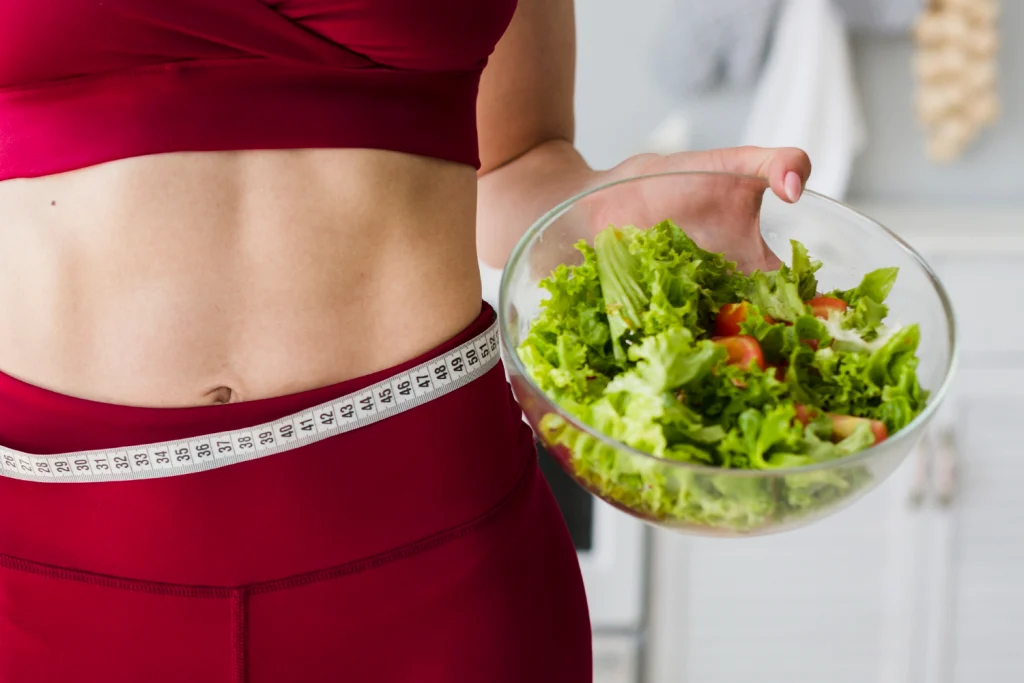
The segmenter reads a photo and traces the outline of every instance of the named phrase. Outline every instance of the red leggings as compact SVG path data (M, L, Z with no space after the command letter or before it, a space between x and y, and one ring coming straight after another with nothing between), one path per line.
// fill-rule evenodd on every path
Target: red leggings
M101 483L34 483L0 477L0 683L147 682L227 683L334 682L582 683L591 681L590 627L580 572L567 530L537 464L531 433L523 424L500 365L478 380L420 407L348 433L284 453L195 474L137 481ZM123 407L67 397L0 375L0 444L26 452L53 453L143 444L242 428L291 414L373 383L400 370L396 369L302 394L222 406L176 409ZM494 316L487 307L475 324L440 348L400 367L407 368L482 333Z

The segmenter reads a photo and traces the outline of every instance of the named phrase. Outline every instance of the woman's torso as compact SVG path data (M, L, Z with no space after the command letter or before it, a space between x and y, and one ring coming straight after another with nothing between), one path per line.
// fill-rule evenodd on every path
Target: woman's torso
M480 310L480 284L475 249L475 171L469 166L397 152L351 149L171 153L125 159L47 177L0 182L0 371L65 394L126 405L181 406L254 399L307 390L385 368L432 348L470 323Z
M428 350L470 323L480 310L479 273L475 253L475 100L480 71L514 13L515 0L181 0L63 0L47 3L0 0L0 179L0 218L0 371L66 394L131 405L178 406L253 399L313 388L381 369Z

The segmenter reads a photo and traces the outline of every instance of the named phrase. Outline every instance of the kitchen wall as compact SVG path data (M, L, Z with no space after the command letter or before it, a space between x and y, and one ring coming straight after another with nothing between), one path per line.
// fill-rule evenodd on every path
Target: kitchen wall
M1004 111L996 127L984 132L976 145L959 162L947 167L936 166L927 161L922 151L923 143L913 117L911 94L913 87L911 69L912 46L909 39L859 40L855 42L855 62L869 133L869 146L856 166L851 193L873 199L966 202L1007 202L1024 199L1024 91L1019 77L1024 70L1024 44L1013 42L1013 37L1024 35L1024 4L1017 0L1002 0L1003 15L1000 30L1004 44L1000 56L1000 88Z
M642 149L647 135L671 109L674 99L656 84L652 60L652 41L673 0L645 0L637 4L614 0L578 0L576 4L577 30L577 145L592 166L606 167Z
M996 128L988 130L962 160L950 166L934 166L923 154L923 139L914 121L912 108L911 39L855 37L853 42L855 65L869 131L868 147L859 160L852 180L851 200L980 203L1012 203L1024 199L1024 87L1019 87L1019 74L1024 73L1024 44L1014 42L1013 37L1024 34L1024 2L1003 0L1001 28L1004 43L999 62L1004 113ZM645 0L641 3L626 3L619 0L583 0L577 2L579 71L577 100L578 144L591 163L604 167L646 147L648 133L675 107L688 112L692 123L691 146L699 148L736 145L751 97L750 91L719 92L682 102L665 91L656 80L652 47L664 25L672 0Z

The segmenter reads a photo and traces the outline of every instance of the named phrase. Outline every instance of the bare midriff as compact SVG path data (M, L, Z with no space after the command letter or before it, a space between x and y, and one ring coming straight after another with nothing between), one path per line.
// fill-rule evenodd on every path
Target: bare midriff
M23 381L72 396L125 405L173 407L251 400L305 391L384 369L432 349L472 322L480 309L480 285L475 243L476 172L471 167L393 152L353 149L161 154L127 159L52 176L0 182L0 371Z

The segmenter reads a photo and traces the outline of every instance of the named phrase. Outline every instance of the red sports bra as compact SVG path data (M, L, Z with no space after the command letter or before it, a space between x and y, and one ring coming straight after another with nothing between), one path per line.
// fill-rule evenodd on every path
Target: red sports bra
M515 12L516 0L0 0L0 179L48 175L122 158L173 151L360 147L401 151L479 166L475 111L480 72Z

